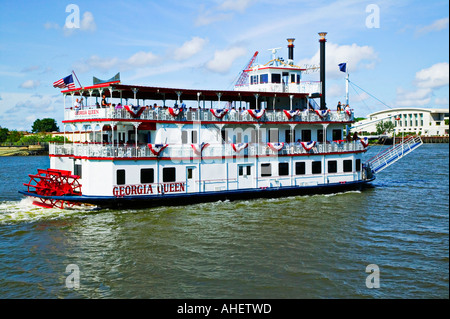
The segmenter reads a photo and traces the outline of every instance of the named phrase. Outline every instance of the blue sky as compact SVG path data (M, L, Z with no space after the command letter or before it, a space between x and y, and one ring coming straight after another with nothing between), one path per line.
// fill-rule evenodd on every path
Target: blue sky
M368 1L236 0L102 1L21 1L1 0L0 6L0 126L20 130L30 130L35 118L54 117L60 124L63 119L63 99L60 90L52 87L52 83L74 70L83 86L92 85L92 76L106 80L121 71L121 83L141 85L206 89L232 89L239 73L255 52L259 50L258 63L266 63L271 57L270 48L283 47L277 54L287 59L287 38L295 37L294 61L297 65L318 64L318 32L327 31L327 105L331 107L345 99L345 74L339 71L337 64L347 61L352 82L391 107L411 106L416 107L449 108L449 1L375 0ZM364 116L387 107L352 85L350 91L350 103L357 116ZM79 27L70 29L64 27L73 10L65 11L70 3L79 7L80 21ZM311 73L303 79L319 80L319 73Z

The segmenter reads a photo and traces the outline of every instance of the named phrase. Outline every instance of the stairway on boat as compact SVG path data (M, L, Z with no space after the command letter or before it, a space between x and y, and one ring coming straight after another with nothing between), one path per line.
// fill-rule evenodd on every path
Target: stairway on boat
M401 143L394 145L383 152L373 157L366 162L366 165L369 165L373 173L377 173L383 170L388 167L394 163L398 160L407 155L424 143L419 136L414 136L407 139Z

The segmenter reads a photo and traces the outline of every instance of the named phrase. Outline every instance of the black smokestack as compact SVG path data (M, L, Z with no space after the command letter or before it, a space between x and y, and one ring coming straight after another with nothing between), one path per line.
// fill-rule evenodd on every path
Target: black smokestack
M288 43L288 62L289 64L293 64L294 56L294 44L295 38L289 38L287 39Z
M322 110L326 109L325 90L325 45L326 41L325 37L327 33L325 32L320 32L319 35L321 38L319 39L320 47L320 79L322 86L320 104L320 109Z

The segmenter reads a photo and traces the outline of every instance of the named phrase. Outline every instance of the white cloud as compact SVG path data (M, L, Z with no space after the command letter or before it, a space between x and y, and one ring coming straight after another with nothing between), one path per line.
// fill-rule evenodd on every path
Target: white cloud
M27 80L24 82L19 86L20 88L31 89L37 88L40 84L40 82L36 80Z
M397 88L397 100L396 105L400 107L414 106L418 107L427 105L431 102L432 94L432 89L428 88L423 88L410 91L406 90L401 87Z
M96 24L94 20L94 17L92 13L87 11L87 12L84 13L80 23L80 29L84 31L95 31L97 28Z
M439 19L435 21L431 24L424 27L420 28L416 31L416 35L423 35L430 32L443 30L444 29L448 28L449 24L449 17L447 17L445 18Z
M426 69L423 69L417 72L415 78L416 85L421 88L437 88L449 85L449 62L444 62L442 63L437 63Z
M80 24L78 28L67 28L66 24L62 27L58 24L53 22L47 22L44 24L44 28L48 30L53 29L58 30L62 28L65 36L69 36L73 34L78 30L85 31L89 31L91 32L96 31L97 28L94 17L92 13L88 11L86 11L83 15L80 21Z
M124 64L125 64L124 68L133 67L140 67L152 64L158 60L158 57L151 52L149 52L139 51L133 55L129 58L127 60Z
M233 18L234 14L233 12L238 12L242 15L248 7L255 1L253 0L224 0L223 2L210 9L205 10L203 6L200 9L200 13L195 21L195 26L203 26L208 25L212 23L229 19Z
M60 27L57 23L51 22L47 22L44 24L44 28L48 30L51 29L56 29L56 30L60 29Z
M174 59L179 61L188 59L202 50L204 46L207 42L207 40L199 37L193 37L191 40L187 41L180 47L174 50Z
M63 111L64 101L62 95L40 95L28 93L9 93L2 93L2 100L0 100L0 116L2 119L2 127L6 127L9 129L26 130L30 131L34 120L38 118L55 118L59 122L63 120ZM66 98L67 102L70 103L70 98ZM62 128L60 123L58 127Z
M234 61L238 58L246 54L246 49L239 47L235 47L223 50L219 50L215 51L213 59L206 64L206 68L211 71L219 73L225 73L229 71Z
M244 13L247 8L253 1L254 0L226 0L221 4L220 4L218 8L222 10L239 11L237 12Z
M87 72L93 69L96 69L102 71L118 70L125 71L133 68L140 67L144 67L155 64L159 59L159 57L151 52L140 51L125 59L120 59L117 57L108 57L104 58L94 55L86 59L79 61L74 64L74 69L81 73Z
M326 48L326 71L327 77L334 78L342 77L343 73L339 69L338 65L343 62L347 63L348 72L351 73L361 69L373 69L378 59L378 55L375 51L373 47L367 46L358 46L357 44L347 45L340 45L332 43L327 43ZM297 64L300 66L309 65L320 65L320 51L319 49L312 58L300 60Z

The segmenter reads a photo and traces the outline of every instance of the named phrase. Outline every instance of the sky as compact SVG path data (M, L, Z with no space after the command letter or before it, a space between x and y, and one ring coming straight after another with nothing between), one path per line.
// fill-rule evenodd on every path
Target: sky
M389 108L404 107L449 108L449 1L373 0L367 1L345 0L336 1L284 0L242 0L90 1L48 1L0 0L0 127L30 131L35 119L54 118L62 128L64 108L63 94L51 84L74 71L83 87L92 85L92 78L109 79L120 71L122 84L194 89L232 89L242 69L247 65L254 53L258 51L257 63L264 64L271 60L271 48L279 48L277 55L287 59L287 38L295 38L294 61L298 66L319 65L319 32L327 32L326 55L326 98L328 107L334 108L338 101L345 101L345 73L339 71L338 63L347 62L350 81L350 104L357 117L364 117L371 113ZM303 76L303 80L320 80L318 71Z

